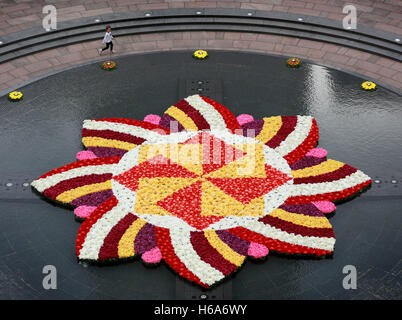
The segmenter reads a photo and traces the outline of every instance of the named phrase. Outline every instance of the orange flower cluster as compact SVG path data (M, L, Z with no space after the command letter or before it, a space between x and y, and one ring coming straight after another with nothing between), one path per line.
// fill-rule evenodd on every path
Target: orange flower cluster
M301 63L302 63L300 59L298 58L289 58L286 63L288 67L295 68L296 68L300 67Z
M116 68L117 66L115 62L110 60L103 62L101 66L103 68L101 69L108 70L112 70Z

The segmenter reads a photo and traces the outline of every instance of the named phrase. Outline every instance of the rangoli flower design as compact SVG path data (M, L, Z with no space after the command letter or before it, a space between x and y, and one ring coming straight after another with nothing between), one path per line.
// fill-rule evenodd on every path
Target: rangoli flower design
M215 285L238 269L248 257L263 258L271 251L282 253L321 256L332 255L336 238L325 214L335 211L334 201L343 200L361 191L371 183L371 179L362 172L346 164L326 158L327 151L315 147L319 137L316 121L311 116L278 116L254 120L251 115L241 115L236 118L227 108L208 98L194 94L167 109L163 116L149 115L142 121L114 118L85 120L82 131L83 143L88 150L77 153L78 161L48 172L33 182L32 186L48 198L73 206L76 217L83 220L76 241L76 254L80 261L105 262L131 258L140 255L145 263L156 264L163 260L181 276L204 287Z

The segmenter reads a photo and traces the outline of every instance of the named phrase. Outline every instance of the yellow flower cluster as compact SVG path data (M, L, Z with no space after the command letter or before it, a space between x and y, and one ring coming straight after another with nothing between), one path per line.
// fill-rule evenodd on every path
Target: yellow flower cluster
M135 253L134 247L134 243L137 235L141 229L146 223L145 221L141 219L136 219L130 226L123 235L119 242L118 249L118 253L120 258L132 257Z
M22 92L16 91L10 92L8 96L10 101L18 101L23 99L23 95Z
M332 227L327 218L326 217L322 217L310 216L294 213L288 212L284 210L280 209L275 209L269 214L273 217L276 217L282 220L306 227L315 228L330 228Z
M237 266L241 266L245 259L245 256L241 255L235 251L220 239L215 230L207 230L203 232L208 241L224 258Z
M376 83L370 81L366 81L362 83L361 88L364 90L368 91L372 91L376 90Z
M204 59L208 57L208 55L207 51L203 50L198 50L193 53L193 57L199 59Z
M97 183L86 185L68 190L62 193L57 196L56 200L64 203L68 203L80 197L84 196L88 194L97 192L111 189L111 180L107 180L107 181L99 183Z
M302 178L307 177L316 176L336 171L338 169L344 166L344 163L332 159L328 159L328 160L314 166L292 171L292 176L295 178Z

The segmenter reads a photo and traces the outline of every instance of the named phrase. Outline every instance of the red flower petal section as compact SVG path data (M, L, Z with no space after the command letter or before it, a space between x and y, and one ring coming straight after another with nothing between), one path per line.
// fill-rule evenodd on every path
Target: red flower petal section
M172 121L177 121L178 125L178 131L187 130L199 131L200 130L229 130L233 131L241 128L234 114L222 105L208 98L198 95L194 95L184 99L167 109L159 124L164 127L173 131L172 126Z
M85 120L83 125L82 134L82 141L84 145L98 157L122 156L124 153L147 140L158 136L168 134L169 130L158 125L149 122L120 118L100 118L102 119Z
M43 175L32 182L32 186L38 191L50 199L75 206L82 205L94 205L93 201L90 197L91 194L95 194L101 192L107 192L111 191L111 179L113 166L120 161L120 157L109 157L107 158L99 158L77 161L53 170ZM77 199L83 200L78 202ZM86 201L84 197L88 198Z
M318 127L315 119L309 116L276 116L245 123L242 127L242 134L245 136L252 136L274 149L280 154L291 164L303 158L307 152L314 148L318 141L319 137Z

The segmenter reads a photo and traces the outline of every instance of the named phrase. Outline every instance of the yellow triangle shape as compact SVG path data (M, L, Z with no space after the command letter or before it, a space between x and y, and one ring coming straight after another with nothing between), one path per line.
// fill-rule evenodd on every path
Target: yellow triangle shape
M217 178L236 178L257 177L262 178L266 177L265 168L265 158L263 152L263 146L259 144L248 144L244 145L235 146L235 147L248 153L246 155L234 161L229 163L223 167L206 175L206 177Z
M141 147L139 155L139 163L142 163L151 159L159 155L169 159L174 162L194 173L198 175L202 175L203 171L202 166L202 147L198 144L153 144L151 145L145 145Z
M164 199L180 189L181 189L190 185L198 180L198 178L174 178L159 177L155 178L140 178L139 183L138 189L136 193L135 207L134 209L136 213L141 214L150 214L173 215L161 207L157 205L157 202Z
M201 215L227 216L231 215L236 216L244 207L244 205L227 194L208 181L203 180L202 185L202 191L201 208L202 212Z
M256 198L244 206L243 210L240 211L238 215L245 216L263 216L264 214L264 196L258 198Z

